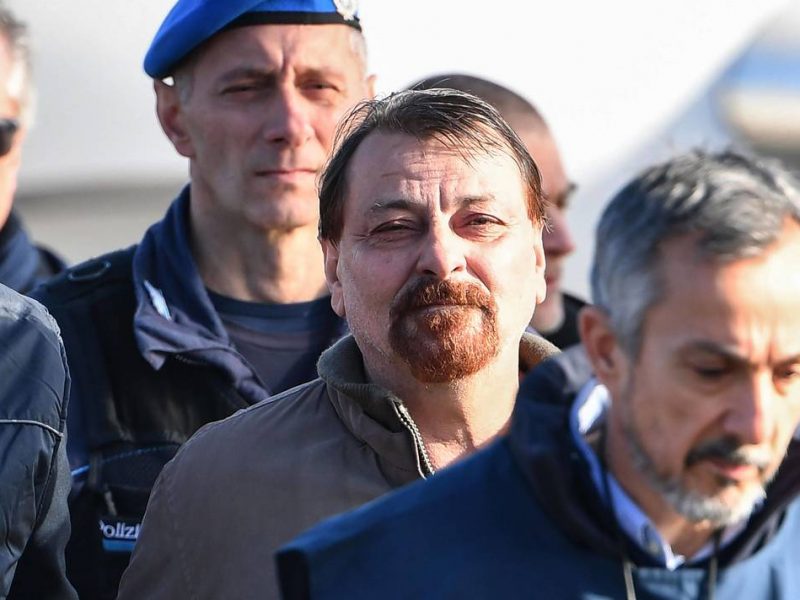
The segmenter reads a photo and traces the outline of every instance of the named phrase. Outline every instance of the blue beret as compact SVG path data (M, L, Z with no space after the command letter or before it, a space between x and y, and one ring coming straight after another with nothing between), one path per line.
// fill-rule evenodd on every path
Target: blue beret
M260 24L346 24L360 30L360 23L357 14L357 0L178 0L159 28L145 56L144 71L156 80L169 76L173 68L194 49L217 33L229 27Z

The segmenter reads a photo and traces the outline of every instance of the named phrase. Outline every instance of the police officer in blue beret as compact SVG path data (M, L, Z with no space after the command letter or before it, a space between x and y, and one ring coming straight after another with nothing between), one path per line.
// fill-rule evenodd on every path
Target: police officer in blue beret
M145 71L153 78L159 123L178 153L188 159L190 180L161 221L151 227L137 246L108 254L73 268L43 288L38 295L60 323L73 375L68 448L74 481L71 507L73 535L67 550L68 575L83 598L114 598L139 530L151 487L162 467L199 427L315 377L317 356L344 332L344 323L331 309L317 236L319 207L314 178L327 159L337 121L358 101L372 96L373 79L366 72L365 46L354 0L178 0L159 28L144 61Z

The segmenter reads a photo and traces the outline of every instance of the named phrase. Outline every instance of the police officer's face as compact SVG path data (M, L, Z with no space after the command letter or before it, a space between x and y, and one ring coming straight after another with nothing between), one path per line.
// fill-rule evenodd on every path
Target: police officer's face
M184 138L173 141L180 152L191 159L193 202L201 198L219 218L238 219L264 229L316 226L319 211L314 179L327 158L336 126L341 116L358 101L371 95L371 82L365 77L363 61L355 47L352 28L342 25L265 25L236 28L217 35L202 49L192 65L189 91L182 95L178 124L185 134Z
M543 333L553 332L560 327L564 319L564 310L561 286L565 260L575 249L574 240L568 224L566 212L569 198L575 186L567 178L558 149L552 136L540 126L520 126L512 124L538 166L542 177L542 188L548 201L546 208L548 224L543 233L543 242L547 265L545 275L547 290L545 300L537 306L531 323L534 328Z

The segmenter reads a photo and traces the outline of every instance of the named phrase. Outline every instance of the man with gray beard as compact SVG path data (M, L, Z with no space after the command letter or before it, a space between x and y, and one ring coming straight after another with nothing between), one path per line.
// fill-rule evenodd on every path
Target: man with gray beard
M696 151L648 169L618 193L606 209L599 224L592 276L593 304L580 314L581 345L538 367L522 385L509 435L424 486L412 486L365 508L323 524L290 543L278 555L284 598L562 598L735 599L800 598L800 329L800 185L790 173L778 165L730 152L711 154Z
M322 174L320 186L320 238L332 308L348 322L351 334L323 353L318 365L319 379L285 392L199 431L163 470L153 491L131 563L122 581L119 599L276 597L278 593L271 556L280 545L323 518L357 506L412 481L424 478L486 445L507 428L519 386L519 373L556 350L550 343L524 332L537 303L544 297L543 206L539 171L521 141L492 107L473 96L452 90L409 91L360 105L341 127L335 153Z

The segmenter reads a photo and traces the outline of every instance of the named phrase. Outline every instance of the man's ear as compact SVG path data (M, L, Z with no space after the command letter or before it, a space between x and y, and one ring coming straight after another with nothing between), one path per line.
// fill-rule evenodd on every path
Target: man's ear
M162 81L154 80L154 89L156 96L156 111L162 129L175 148L178 153L185 157L194 158L194 149L189 135L185 126L183 108L180 97L175 85L169 85Z
M611 327L609 318L606 312L594 306L589 305L580 310L578 320L579 330L582 343L591 364L595 375L601 383L608 387L614 398L614 393L624 381L627 367L627 356L620 346L616 336Z
M536 239L533 250L535 261L535 272L537 276L536 305L541 304L546 298L546 293L547 287L545 277L546 260L541 233L541 228L536 234Z
M336 314L343 318L347 317L346 316L342 287L338 272L339 260L339 249L336 243L330 240L322 239L320 242L324 257L324 268L327 286L331 294L331 305Z

